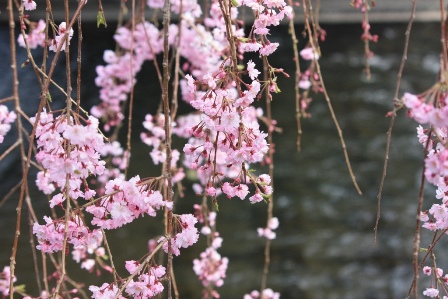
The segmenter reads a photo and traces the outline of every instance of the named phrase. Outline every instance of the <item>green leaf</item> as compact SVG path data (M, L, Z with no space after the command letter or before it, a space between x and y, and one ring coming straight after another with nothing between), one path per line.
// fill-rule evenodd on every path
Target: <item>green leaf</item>
M278 88L278 84L276 84L275 93L280 93L281 91L279 87Z
M104 25L104 27L107 27L107 24L105 19L104 12L102 11L98 11L97 18L97 26L99 29L100 25Z
M237 0L231 0L232 6L235 7L239 7L240 5Z
M14 290L15 292L24 293L26 292L26 285L24 284L20 284L22 285L18 285L14 286Z

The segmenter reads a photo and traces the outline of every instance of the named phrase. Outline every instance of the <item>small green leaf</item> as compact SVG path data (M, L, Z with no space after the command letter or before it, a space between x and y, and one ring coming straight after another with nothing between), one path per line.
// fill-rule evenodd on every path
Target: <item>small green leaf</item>
M49 102L52 102L52 98L49 92L47 92L46 97Z
M14 290L15 292L24 293L26 292L26 288L25 290L26 285L24 284L20 284L22 285L18 285L14 286Z
M237 0L231 0L232 6L235 7L239 7L240 5Z
M107 27L107 24L105 19L104 12L102 11L98 11L97 18L97 26L99 29L100 25L104 25L104 27Z
M276 83L275 93L280 93L281 91L277 84Z

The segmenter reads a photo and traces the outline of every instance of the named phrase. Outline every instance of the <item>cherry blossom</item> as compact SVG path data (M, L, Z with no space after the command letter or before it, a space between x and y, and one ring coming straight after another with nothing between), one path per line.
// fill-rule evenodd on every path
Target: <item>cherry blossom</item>
M259 291L254 290L249 294L245 294L243 298L246 299L278 299L280 298L280 294L277 292L275 292L271 289L269 288L262 290L261 297Z
M0 105L0 143L2 143L4 139L4 137L8 132L10 130L11 126L10 124L15 121L16 117L16 115L14 111L9 111L7 106L5 105Z
M2 272L0 272L0 291L4 297L9 296L10 288L10 283L11 277L10 272L10 268L9 266L5 266ZM13 282L16 282L16 277L14 277Z
M68 38L68 46L70 43L70 41L74 33L73 29L71 27L68 32L67 34L66 23L67 22L63 22L58 26L58 30L57 35L51 42L50 47L49 45L49 50L56 52L57 50L60 46L61 43L62 45L60 50L65 51L66 46L66 41Z
M199 235L197 228L195 226L197 220L195 216L191 214L184 214L182 215L175 215L174 219L179 231L172 239L171 245L172 253L176 255L180 255L180 248L186 248L192 245L198 241ZM164 242L163 247L164 251L168 253L168 242ZM158 241L159 243L165 240L165 237L161 237Z
M276 233L273 231L278 228L279 224L278 218L274 217L273 217L269 219L269 220L266 228L258 228L257 230L259 237L266 237L267 239L271 239L271 240L276 238Z
M25 39L30 49L35 49L39 46L43 47L45 44L45 32L46 24L44 20L39 20L39 22L37 23L31 23L30 28L30 32L24 36L21 32L17 40L19 46L26 48Z
M433 298L437 297L439 293L439 290L435 288L431 287L432 288L427 288L424 292L423 290L423 295Z
M103 137L98 132L98 120L92 116L87 120L86 125L77 124L69 125L65 116L61 115L54 119L52 114L48 113L44 110L40 115L40 120L36 127L36 132L38 152L36 156L36 160L41 163L45 170L38 173L38 177L36 182L40 190L47 194L51 194L56 189L55 185L62 187L61 192L53 197L51 201L51 206L53 207L62 203L66 198L67 193L72 199L76 199L85 195L81 188L84 187L90 197L93 195L91 190L84 184L85 179L91 175L99 175L103 173L105 162L101 160L98 152L104 145ZM70 152L66 152L64 148L69 141L72 147ZM36 118L34 116L30 121L35 122ZM65 184L68 176L69 184Z
M30 10L35 10L37 5L35 1L31 0L23 0L23 3L25 10L32 11Z
M118 286L114 284L103 283L101 287L93 286L94 285L89 286L89 290L93 293L91 298L98 299L111 299L115 298L119 290ZM120 293L117 298L119 299L123 299L126 297L123 297Z
M226 276L226 272L228 264L228 259L224 257L223 259L214 247L208 247L205 251L200 254L200 259L193 259L193 269L194 271L201 281L204 287L220 287L224 284L224 280L223 280Z
M301 57L305 60L318 60L319 58L318 52L317 54L312 47L307 47L300 51L300 53Z
M144 298L151 298L160 293L165 289L159 279L165 275L166 269L162 266L156 265L149 268L149 270L145 273L138 275L138 281L131 280L125 289L125 292L135 298L143 299ZM130 266L126 268L134 273L135 269ZM130 261L130 264L135 264L135 261Z

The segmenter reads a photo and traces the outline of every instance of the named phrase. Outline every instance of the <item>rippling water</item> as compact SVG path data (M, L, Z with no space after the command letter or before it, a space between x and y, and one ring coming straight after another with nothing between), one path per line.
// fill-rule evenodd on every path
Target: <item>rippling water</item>
M366 82L363 72L363 48L360 25L340 25L322 26L328 31L327 41L322 44L322 57L320 61L325 82L344 135L354 171L363 192L362 196L358 195L350 180L338 136L323 97L315 96L310 110L312 118L303 120L302 152L296 152L296 134L294 112L293 79L281 79L279 84L283 92L273 98L274 116L285 132L274 137L276 147L275 170L275 215L280 219L280 227L272 247L272 263L268 286L281 293L283 298L345 298L404 298L412 278L412 244L421 164L422 150L415 137L416 124L400 111L394 128L387 179L384 189L380 227L377 246L373 248L373 230L376 216L377 196L385 152L386 132L390 121L384 115L391 109L397 74L404 42L405 25L372 25L372 32L380 36L379 43L370 45L375 54L371 62L372 79ZM265 204L254 205L236 200L229 201L221 199L218 220L218 229L223 237L222 255L231 258L225 285L219 290L223 298L242 298L243 294L259 287L263 257L263 240L257 237L256 228L265 225ZM400 95L405 91L419 93L436 82L440 47L437 24L416 24L411 35L411 43ZM124 230L113 232L110 242L115 251L116 263L142 256L145 252L148 239L161 232L160 221L144 218L137 221ZM95 75L94 66L101 63L101 53L106 48L113 48L113 44L107 39L113 32L91 28L84 32L85 47L94 42L97 48L84 51L83 66L85 82L89 82ZM174 262L182 298L199 298L200 286L191 268L191 261L204 247L196 246L187 250ZM154 111L157 99L148 97L158 89L156 80L140 77L137 89L137 107L136 126L140 124L146 111ZM138 173L144 176L157 171L151 168L147 148L139 144L136 131L131 174ZM28 232L23 229L18 264L18 283L27 283L33 289L27 241ZM281 49L273 58L273 66L285 68L292 76L291 43L283 35ZM0 226L4 229L14 227L15 197L0 209ZM13 232L10 228L0 235L0 266L8 264ZM90 83L83 89L83 98L89 106L97 97L97 89ZM188 212L198 199L190 195L181 200L177 209ZM29 86L22 80L22 98L28 101L36 101L37 93L27 93ZM41 216L46 212L44 197L36 194L33 199ZM0 51L7 53L6 28L2 25ZM2 168L4 181L12 173L10 169ZM426 203L430 204L434 197L429 190ZM0 97L10 94L3 87ZM431 237L425 231L423 241ZM9 63L4 60L0 64L2 68ZM91 282L84 273L86 285Z

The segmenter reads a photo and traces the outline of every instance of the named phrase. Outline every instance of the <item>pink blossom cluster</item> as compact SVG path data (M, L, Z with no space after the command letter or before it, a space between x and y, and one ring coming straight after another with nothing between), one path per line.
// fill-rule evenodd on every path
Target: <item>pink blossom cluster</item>
M275 52L279 45L277 42L270 42L268 38L269 32L270 31L269 26L278 26L285 16L289 18L293 18L293 9L282 0L266 0L262 1L246 0L241 2L241 4L250 7L254 12L256 16L252 27L251 34L247 39L240 39L240 51L245 52L256 52L258 51L261 56L267 56ZM259 35L256 39L253 34Z
M428 266L424 266L422 270L424 274L430 276L432 273L432 268ZM435 272L436 278L441 278L443 274L443 269L439 268L437 268Z
M357 9L361 9L359 10L364 14L364 18L362 22L362 26L363 32L361 36L361 38L364 42L366 44L365 49L365 55L367 59L368 59L374 55L374 54L369 48L369 41L376 42L378 41L378 35L372 35L370 31L371 27L368 18L368 12L370 9L370 5L369 5L367 0L352 0L351 5ZM372 2L372 6L374 6L375 2L373 0Z
M125 292L134 298L137 299L151 298L162 292L164 288L160 280L166 273L165 267L158 265L154 265L148 269L146 273L139 273L137 281L131 280L125 289ZM126 261L126 268L130 274L134 274L140 263L136 261Z
M102 118L105 123L105 130L108 131L110 127L119 125L124 117L122 113L120 104L128 99L127 97L136 81L136 74L139 72L144 61L154 59L155 55L159 54L163 48L163 38L161 38L159 31L153 24L147 22L137 24L134 32L125 27L119 27L114 37L119 46L124 50L123 54L119 55L109 49L104 52L103 58L107 65L96 67L97 76L95 80L96 85L100 88L100 95L101 103L91 108L91 113L98 118Z
M421 96L415 95L408 93L403 94L403 100L405 105L408 109L408 116L412 118L421 124L429 124L435 127L444 127L448 126L448 107L445 103L445 99L441 98L441 107L434 107L434 105L425 102L425 96Z
M221 257L221 255L217 252L216 248L212 245L200 254L200 259L193 259L193 269L195 273L201 281L204 287L209 288L217 287L221 287L224 283L224 279L226 276L226 272L228 265L229 260L225 257Z
M445 285L443 288L445 291L448 284L448 274L447 274L443 277L442 278L443 272L444 271L440 268L435 268L434 267L435 271L431 271L434 269L431 267L425 266L422 270L424 274L430 276L432 273L434 276L434 280L441 282ZM427 288L424 292L423 290L423 295L434 298L434 297L441 298L437 296L440 294L438 288L433 288L435 287L431 285L431 287ZM448 297L443 295L443 299L448 299ZM440 286L440 284L437 285Z
M2 272L0 272L0 292L3 296L4 297L9 296L10 286L11 277L10 272L10 268L9 266L5 266ZM13 281L16 282L16 277L14 277Z
M39 22L38 23L32 22L31 21L30 32L24 36L23 33L19 34L17 41L19 45L20 46L26 48L26 43L30 49L34 49L38 47L39 46L43 47L45 44L45 32L46 24L44 20L39 20ZM26 1L28 0L23 0Z
M265 289L264 289L260 295L260 292L256 290L253 291L249 294L245 294L243 298L244 299L278 299L280 298L280 294L278 292L274 292L272 289L269 288Z
M266 237L266 238L271 240L276 238L276 233L273 231L278 228L279 224L278 218L277 217L273 217L269 219L269 220L266 228L258 228L257 230L259 237Z
M95 191L91 190L86 184L85 179L91 175L99 175L103 173L105 162L100 159L99 151L104 145L103 137L98 131L98 120L90 115L85 125L74 123L73 117L68 120L65 114L54 118L52 113L48 113L44 110L40 115L40 119L36 126L36 132L38 152L35 159L43 166L44 170L38 173L36 183L39 189L46 194L50 194L56 190L56 188L60 188L61 192L55 195L50 201L50 208L61 204L65 201L67 194L72 199L84 198L89 199L95 195ZM32 117L31 122L35 122L37 117Z
M93 286L94 285L89 286L89 290L93 293L92 296L93 299L115 299L113 298L121 299L125 299L125 297L120 294L118 294L119 290L118 286L114 283L110 284L106 283L103 283L101 287Z
M146 272L139 271L137 281L132 280L125 286L125 292L134 299L152 298L164 290L161 280L166 273L165 267L159 265L155 265L147 268ZM117 298L122 299L126 298L122 294L118 294L120 287L114 283L111 284L105 283L100 287L92 285L88 289L93 293L92 298L97 299L110 299ZM134 274L137 269L140 265L140 263L136 261L126 261L126 268L130 274Z
M87 246L101 243L102 237L101 231L97 229L93 230L90 230L79 216L76 215L66 221L62 219L54 220L49 217L45 216L44 217L46 224L40 225L36 222L33 226L33 234L35 234L40 244L35 247L45 253L51 253L60 251L66 249L63 247L65 232L66 234L66 224L67 226L67 242L75 246Z
M429 130L424 129L421 125L417 129L417 134L419 141L428 151L425 161L425 176L427 181L437 186L436 197L442 200L442 204L434 204L429 210L421 212L420 219L423 223L423 227L432 230L444 229L448 228L448 210L446 206L448 201L448 189L447 180L448 170L447 166L448 152L444 144L447 137L448 111L442 98L440 107L435 107L431 104L425 102L426 96L420 97L406 92L403 97L404 104L408 109L408 115L421 124L430 124L433 129L433 138L428 139Z
M15 121L16 117L16 115L14 111L9 111L7 106L5 105L0 105L0 143L2 143L4 139L4 136L10 131L11 127L11 123Z
M184 20L181 24L182 35L179 44L179 48L180 54L188 61L183 67L184 71L188 71L196 78L200 78L201 79L208 74L213 74L218 72L220 66L223 62L223 55L228 54L229 47L225 31L223 27L224 19L220 18L218 23L216 23L212 30L200 24L194 25L194 20ZM239 36L243 36L243 31L241 30L236 30L235 34ZM211 6L211 12L213 13L216 4ZM185 83L182 84L185 88Z
M73 29L71 27L67 33L66 22L62 22L58 27L58 31L57 34L54 39L51 40L51 45L49 46L49 50L56 52L57 50L60 46L62 43L61 50L65 51L67 44L67 39L68 41L68 45L70 45L70 41L74 33Z
M198 231L195 225L198 221L194 215L190 214L185 214L181 215L174 215L174 225L177 229L178 233L171 239L171 249L173 254L177 256L180 254L180 248L186 248L192 245L198 241L199 236ZM163 245L164 252L168 253L169 249L168 242L165 242ZM161 237L158 241L159 243L167 239L165 237Z
M119 178L109 181L105 186L105 194L93 204L87 206L86 211L94 216L91 223L105 229L114 229L131 222L142 215L147 214L153 217L156 216L156 211L163 207L172 208L172 202L164 201L161 193L157 190L153 190L144 185L139 185L141 182L139 176L136 176L127 181Z
M310 87L315 92L323 92L323 88L320 81L320 77L316 69L317 61L320 57L318 53L314 50L314 48L308 45L300 51L301 58L307 61L311 61L307 69L301 73L300 78L298 85L301 91L300 100L300 112L302 117L311 117L311 114L307 111L313 99L309 97ZM325 31L321 30L324 35Z
M215 287L220 287L224 284L224 280L229 261L227 257L222 257L216 250L222 246L223 239L221 238L216 230L216 221L217 213L213 211L209 211L207 207L195 204L194 206L195 210L195 215L200 223L204 224L201 230L201 233L206 236L210 245L205 251L200 254L200 259L193 259L193 269L204 287L203 292L203 298L218 298L220 297L219 293L215 290Z
M262 161L268 148L265 138L267 134L259 130L258 118L261 113L250 105L258 96L261 86L257 78L259 74L254 62L249 60L246 71L253 82L245 85L246 89L239 94L233 84L224 85L229 76L223 66L215 72L204 74L200 80L195 80L193 76L187 75L182 88L182 94L185 100L197 110L203 113L199 116L195 114L179 118L173 132L182 137L190 137L183 150L185 154L185 165L197 172L202 185L209 196L215 196L219 193L219 189L230 198L236 196L244 199L249 192L248 186L236 178L241 175L243 163L254 163ZM234 182L224 182L219 186L215 186L214 181L217 176L233 178ZM251 201L257 202L262 200L261 194L257 194Z
M357 9L359 9L363 12L367 11L369 7L367 0L352 0L350 4L352 6Z
M414 118L419 124L430 124L431 130L425 129L420 125L417 129L418 140L426 150L427 154L425 161L425 176L427 181L437 186L436 198L442 200L442 204L435 203L429 210L422 211L419 218L423 223L423 227L431 231L444 230L448 229L448 170L446 166L448 163L448 151L445 146L447 138L448 120L448 113L444 94L434 93L438 98L438 102L436 107L433 102L426 102L426 99L433 99L432 95L435 90L430 90L429 92L419 96L408 93L405 93L402 100L404 105L408 108L408 116ZM423 268L423 274L430 275L434 272L434 278L441 281L448 286L448 275L443 276L443 270L439 268L432 268L427 266ZM423 295L432 298L440 298L439 291L437 287L432 286L423 291ZM443 295L444 299L448 297Z
M104 247L100 246L102 242L102 235L98 241L90 244L74 246L72 253L72 257L74 261L81 264L81 268L91 272L93 271L95 265L99 264L101 268L109 272L112 272L112 268L109 266L103 263L100 259L106 260L108 257L106 254ZM97 268L97 273L100 274L99 268Z

